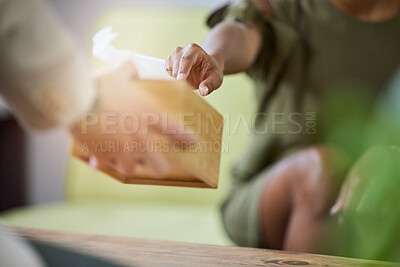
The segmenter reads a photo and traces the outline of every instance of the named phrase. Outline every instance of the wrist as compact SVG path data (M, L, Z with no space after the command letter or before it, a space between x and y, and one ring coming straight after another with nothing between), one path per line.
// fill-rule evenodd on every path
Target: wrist
M91 102L91 103L87 109L79 114L79 115L69 127L69 132L73 135L79 134L81 132L82 124L84 119L92 114L97 112L99 106L100 98L99 94L100 94L99 82L97 78L93 78L94 91L93 98Z
M216 53L211 53L210 56L214 60L216 64L223 73L225 65L225 60L221 52L214 52Z

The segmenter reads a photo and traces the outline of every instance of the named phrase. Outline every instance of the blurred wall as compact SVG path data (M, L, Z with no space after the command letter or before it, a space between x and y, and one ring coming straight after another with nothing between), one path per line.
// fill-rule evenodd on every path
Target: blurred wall
M211 9L220 5L221 5L229 0L84 0L86 1L78 0L46 0L52 3L56 11L67 27L73 32L84 49L90 49L90 40L93 26L96 21L107 9L124 5L131 6L139 5L142 6L165 6L169 7L173 6L182 7L196 7L209 8Z

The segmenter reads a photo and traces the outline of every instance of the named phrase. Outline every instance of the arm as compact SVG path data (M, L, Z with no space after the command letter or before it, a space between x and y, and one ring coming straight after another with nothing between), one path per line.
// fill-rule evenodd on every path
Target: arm
M246 71L250 68L256 59L262 46L263 41L262 30L258 25L248 26L239 22L221 22L212 29L201 46L195 44L191 44L184 48L180 47L175 48L174 52L166 61L166 69L170 75L179 80L186 80L193 86L198 89L202 95L207 95L221 86L224 74L231 74ZM268 15L272 15L271 10L266 0L252 0L257 2Z
M63 29L42 0L0 0L0 59L0 92L7 102L15 115L29 129L43 129L66 126L70 125L81 113L90 109L95 97L95 90L88 67L70 35Z
M219 61L223 69L224 74L232 74L248 70L255 60L262 44L262 38L260 29L257 27L247 27L246 25L236 22L222 22L213 28L202 44L202 47L206 53L219 59Z
M143 151L123 151L124 144L140 143L151 144L152 132L163 133L166 128L170 129L171 124L159 119L157 124L148 126L150 134L145 130L131 133L133 124L145 125L135 120L120 120L121 115L158 113L149 109L135 94L131 87L131 81L137 78L135 66L131 63L127 62L97 75L95 88L92 76L73 40L61 26L46 6L44 0L0 0L0 92L16 116L27 128L40 130L58 127L68 128L76 144L84 149L96 167L101 170L112 170L129 177L138 165L151 174L162 176L168 169L165 159L158 151L147 150ZM167 135L172 141L185 145L196 140L192 131L186 131L175 125L176 134ZM118 150L110 148L105 151L97 149L96 144L111 142L118 145ZM111 134L106 130L114 125Z

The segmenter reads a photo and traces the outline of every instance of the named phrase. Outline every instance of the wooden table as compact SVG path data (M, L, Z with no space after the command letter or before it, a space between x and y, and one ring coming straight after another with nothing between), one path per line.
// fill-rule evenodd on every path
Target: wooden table
M400 266L396 264L383 262L328 256L261 249L237 247L231 247L175 242L142 239L122 237L106 236L84 234L45 230L21 228L16 227L15 230L20 235L38 240L58 246L62 246L76 251L86 253L124 265L131 266L246 266L273 266L277 267L288 266L373 266L379 267L390 266Z

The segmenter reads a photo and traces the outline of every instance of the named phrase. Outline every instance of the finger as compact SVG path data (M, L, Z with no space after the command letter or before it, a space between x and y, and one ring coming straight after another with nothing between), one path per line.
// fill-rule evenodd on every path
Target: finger
M335 215L339 213L346 205L347 200L349 196L351 188L350 187L350 180L348 179L343 183L342 188L337 199L336 203L331 207L330 212L331 215Z
M180 60L180 64L178 72L177 80L184 80L188 77L193 66L196 62L198 58L198 53L199 53L197 49L189 49L183 54Z
M205 96L209 94L213 91L219 88L222 83L222 78L220 74L216 72L213 72L208 75L208 77L206 74L206 79L200 83L199 88L200 94L203 96Z
M137 158L135 154L128 151L126 151L126 152L118 154L113 162L112 169L122 175L126 177L129 177L133 175L136 164Z
M175 134L171 134L167 135L172 141L177 142L180 147L194 147L198 141L197 136L194 131L195 130L189 129L183 129L185 130L181 130Z
M103 154L105 153L97 153L96 155L92 155L89 159L89 166L93 168L101 171L105 171L109 169L110 165L110 160L104 155Z
M172 75L173 77L177 77L181 57L183 48L181 47L177 47L174 49L174 53L172 59Z
M340 198L331 208L330 211L330 215L336 215L342 210L343 206L343 199Z
M165 69L170 76L172 76L172 57L170 56L169 55L165 62Z
M192 68L190 74L187 78L187 82L194 88L192 89L199 89L199 86L201 82L205 79L205 74L207 71L209 67L209 63L205 62L201 62L201 65L200 65L196 63ZM197 62L199 62L199 59L197 59ZM194 74L195 72L195 76Z
M168 136L173 142L177 142L180 146L189 147L190 147L194 146L197 142L197 136L194 130L192 129L181 126L177 123L173 122L169 122L167 127L168 131L166 133L165 128L163 129L164 135Z
M87 162L90 167L94 169L97 169L97 160L95 156L91 156L89 157Z
M163 135L167 136L173 143L176 143L179 147L184 148L189 148L193 147L197 144L198 140L198 138L194 130L192 129L182 129L174 133L167 133Z
M168 165L166 159L162 155L162 151L159 151L159 147L157 143L157 139L153 138L155 136L148 134L137 134L134 139L127 139L124 144L128 143L133 145L128 149L124 148L125 151L123 153L119 152L114 155L115 161L111 168L118 173L124 176L133 176L136 170L140 165L149 175L156 176L160 177L165 175L168 169Z
M73 149L72 153L74 156L87 163L89 163L90 158L90 154L84 149L83 145L79 143L76 139L74 139L72 149Z
M122 176L127 177L132 177L138 164L140 157L144 157L142 154L147 152L148 146L147 142L144 135L138 134L132 140L127 134L120 141L118 149L119 152L112 153L109 157L107 169L117 173Z
M184 123L181 123L170 120L168 120L168 116L166 114L162 114L158 123L153 125L149 128L154 132L168 137L168 138L174 142L177 142L180 146L189 147L194 146L197 142L197 136L194 130L190 128L184 126Z
M163 155L163 151L160 151L157 147L156 139L151 139L153 136L147 135L142 137L142 141L144 145L141 150L140 157L136 160L136 164L141 165L150 175L157 176L161 178L167 173L168 169L168 165L167 161Z

